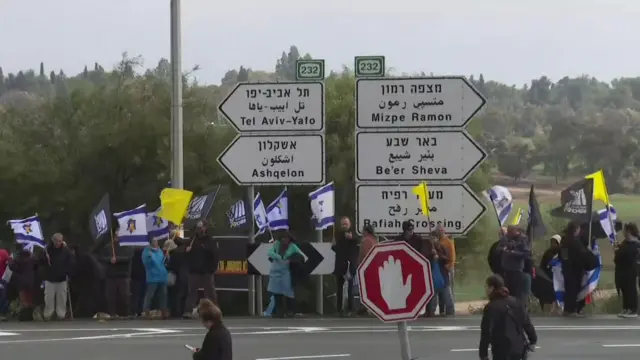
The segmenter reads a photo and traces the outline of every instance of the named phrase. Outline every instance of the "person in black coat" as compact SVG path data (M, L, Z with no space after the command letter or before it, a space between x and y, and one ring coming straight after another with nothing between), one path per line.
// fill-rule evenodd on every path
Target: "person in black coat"
M489 303L484 307L481 325L481 336L479 346L479 359L488 360L488 347L491 346L493 360L520 360L524 358L529 350L535 348L538 338L525 307L521 302L510 296L503 280L499 275L491 275L485 282Z
M214 303L204 298L200 303L198 309L198 313L204 326L208 331L201 347L193 350L193 360L233 360L232 347L232 341L231 334L222 321L222 315L220 309Z
M564 316L579 316L578 309L578 302L577 298L582 286L582 280L585 273L584 262L587 250L580 237L581 231L579 223L573 221L568 224L566 231L563 235L560 247L560 257L565 286L564 307Z
M191 316L190 310L196 306L199 289L203 289L205 298L209 299L216 303L218 302L214 280L214 274L217 270L219 257L216 243L208 233L207 224L202 220L197 223L194 236L185 249L186 254L185 258L189 268L188 283L188 290L183 317L188 318Z
M358 254L359 254L358 247L359 242L357 237L351 230L351 223L349 218L343 217L341 220L341 230L336 233L336 237L332 249L336 252L334 274L336 278L336 307L339 314L344 316L343 307L343 288L346 280L347 282L347 298L348 296L347 310L350 314L353 310L354 295L353 290L353 280L356 274Z
M624 240L616 247L614 256L615 270L615 281L618 285L622 294L622 312L617 316L627 318L634 318L638 316L638 290L636 286L636 282L638 275L640 255L640 236L637 225L633 223L628 223L624 225Z

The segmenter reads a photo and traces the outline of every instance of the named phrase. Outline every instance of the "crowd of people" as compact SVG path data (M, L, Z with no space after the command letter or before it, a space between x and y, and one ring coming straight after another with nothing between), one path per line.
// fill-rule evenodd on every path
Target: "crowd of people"
M439 225L427 236L420 236L414 232L414 226L410 221L406 221L401 224L403 232L394 238L393 241L405 241L413 248L425 256L431 263L435 294L425 310L424 316L435 316L437 309L441 316L455 315L453 286L454 282L456 255L455 248L453 241L446 233L443 227ZM365 308L355 309L355 296L357 287L355 283L357 279L356 271L359 264L378 241L374 228L367 226L363 227L361 240L356 236L351 227L351 222L349 218L343 217L340 224L340 230L336 232L333 248L336 254L334 274L337 286L336 301L336 307L340 316L349 316L355 313L359 314L366 313ZM343 306L344 290L347 290L347 310Z
M67 245L62 234L54 234L46 248L32 252L18 244L12 251L0 248L0 278L4 279L0 287L0 315L8 316L10 302L17 299L19 304L18 315L21 320L30 320L41 315L44 321L62 320L75 316L89 317L97 315L102 318L171 317L193 317L198 299L205 298L217 303L214 279L214 274L218 266L218 251L212 238L208 235L206 222L197 223L193 236L189 239L180 238L174 229L161 248L157 239L150 239L149 246L140 248L119 246L117 237L104 239L88 251L82 251L79 247Z

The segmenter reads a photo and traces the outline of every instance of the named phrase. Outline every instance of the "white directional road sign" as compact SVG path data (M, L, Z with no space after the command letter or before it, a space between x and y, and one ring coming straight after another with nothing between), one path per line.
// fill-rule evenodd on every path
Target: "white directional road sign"
M464 127L469 120L485 105L486 100L463 76L454 77L395 78L369 79L356 79L356 100L357 104L356 121L357 128L364 129L446 127Z
M277 83L239 83L219 105L218 110L239 132L272 132L295 131L324 131L324 106L325 99L324 86L323 82L279 82Z
M416 195L412 193L412 188L416 185L372 184L357 184L356 189L356 229L360 230L364 225L373 225L377 233L381 234L396 235L402 232L402 222L408 220L412 222L416 233L428 233L439 224L443 225L447 233L454 235L465 235L487 210L483 202L464 184L428 184L429 197L430 217L428 218L421 213L421 207Z
M238 185L309 185L324 184L325 180L324 149L324 134L298 135L285 136L253 135L240 135L235 138L220 155L217 160L219 163Z
M431 180L450 181L465 181L483 161L487 155L466 131L456 130L433 130L421 132L358 132L356 136L356 159L357 181L415 181Z
M310 254L302 253L305 259L305 263L313 262L313 269L310 269L310 275L327 275L333 273L335 269L335 253L330 243L301 243L301 246ZM258 274L265 275L269 274L272 264L269 260L268 252L273 246L273 244L261 243L251 253L247 259L250 265L254 267ZM316 257L310 260L310 256Z

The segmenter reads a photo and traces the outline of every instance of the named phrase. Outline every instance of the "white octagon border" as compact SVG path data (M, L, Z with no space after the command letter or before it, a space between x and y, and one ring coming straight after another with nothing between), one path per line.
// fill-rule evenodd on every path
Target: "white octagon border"
M430 261L404 241L378 244L371 249L357 269L361 303L377 316L382 322L394 322L414 320L418 317L420 312L428 303L434 295L433 285ZM426 287L426 292L418 302L416 307L410 311L394 314L387 315L373 302L368 299L364 278L364 273L378 253L395 250L403 250L417 262L424 265L424 272Z

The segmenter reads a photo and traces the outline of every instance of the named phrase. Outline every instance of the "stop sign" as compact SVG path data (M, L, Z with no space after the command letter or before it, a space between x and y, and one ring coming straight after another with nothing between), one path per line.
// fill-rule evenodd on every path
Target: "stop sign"
M416 319L421 311L433 297L433 287L430 263L425 257L405 242L393 242L375 245L359 266L358 271L361 303L372 312L381 320L385 322L404 321Z

